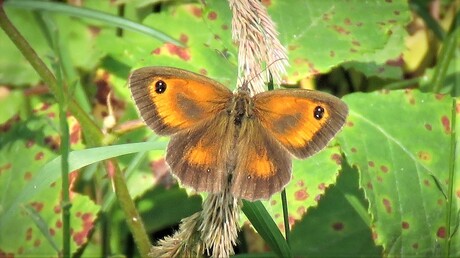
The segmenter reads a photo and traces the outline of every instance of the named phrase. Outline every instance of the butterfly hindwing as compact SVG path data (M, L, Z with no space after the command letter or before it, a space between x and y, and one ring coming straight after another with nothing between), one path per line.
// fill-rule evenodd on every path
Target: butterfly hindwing
M235 127L228 127L228 117L226 112L222 112L214 118L193 128L182 131L172 136L167 150L166 159L171 168L173 174L177 176L182 184L190 187L197 191L202 191L214 193L221 192L226 185L228 176L227 161L229 154L231 141L230 137L233 137L233 133L228 131Z
M133 98L140 113L147 125L160 135L167 135L175 133L181 130L192 128L198 123L211 118L221 111L225 109L233 93L221 84L204 76L176 68L164 67L145 67L134 71L130 77L129 83Z
M263 199L267 199L273 194L281 190L289 181L291 177L291 158L289 153L263 128L257 120L248 120L243 125L241 129L239 139L236 146L236 152L239 154L234 171L232 181L231 192L235 197L242 198L252 201Z

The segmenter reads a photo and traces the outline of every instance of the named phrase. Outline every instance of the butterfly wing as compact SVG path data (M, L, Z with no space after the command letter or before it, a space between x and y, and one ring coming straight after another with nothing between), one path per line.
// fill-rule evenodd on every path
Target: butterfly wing
M258 120L248 119L243 124L240 131L236 148L239 155L237 160L235 169L232 176L231 192L236 197L253 201L261 199L267 199L273 194L279 191L290 181L291 175L291 156L281 144L263 128Z
M331 95L317 91L303 90L277 90L265 92L258 94L253 97L255 117L260 121L263 127L271 135L292 154L299 158L305 158L312 155L325 147L328 143L342 127L348 114L348 108L344 102L337 98Z
M227 184L228 172L227 166L230 147L233 143L234 131L234 126L229 126L229 119L228 114L224 111L214 117L214 118L188 130L185 130L173 135L168 146L166 160L170 166L172 171L180 180L182 184L190 187L197 191L202 191L214 193L222 191Z
M211 118L221 111L225 110L232 96L232 92L223 85L204 76L180 69L167 67L145 67L134 71L130 77L129 83L133 98L137 106L142 117L148 126L160 135L169 135L185 129L189 129L196 125L197 123Z

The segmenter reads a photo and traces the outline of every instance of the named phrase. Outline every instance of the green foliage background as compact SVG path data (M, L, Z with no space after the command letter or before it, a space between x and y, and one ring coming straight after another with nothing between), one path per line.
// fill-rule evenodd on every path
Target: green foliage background
M294 161L293 179L286 189L290 226L289 243L279 236L285 232L281 196L275 195L271 200L255 204L245 203L242 225L253 223L260 235L255 235L251 227L243 227L238 256L251 256L254 252L301 257L460 257L460 178L459 165L460 77L458 11L459 1L440 1L440 16L437 20L429 15L429 1L399 1L273 0L265 3L279 30L281 43L288 49L290 64L285 80L289 87L297 87L299 79L310 78L314 87L340 96L349 106L350 114L344 129L325 150L306 160ZM104 160L115 157L126 178L126 184L153 242L176 227L181 219L201 209L202 196L189 194L177 185L165 171L163 156L168 139L156 137L146 128L130 127L130 121L138 118L126 83L131 69L153 65L164 65L182 68L207 75L234 89L237 77L237 49L231 40L231 14L227 1L208 1L204 4L176 1L108 1L86 0L79 6L49 1L10 1L3 3L6 13L31 46L67 87L63 91L69 101L74 101L99 129L107 132L97 140L88 131L89 125L72 112L68 112L69 136L72 151L69 156L71 200L71 250L75 256L139 256L115 194L113 172ZM5 34L0 30L0 163L0 255L59 256L62 247L60 143L62 139L57 98ZM107 115L106 93L113 90L112 104L116 121L115 127L106 128L103 117Z

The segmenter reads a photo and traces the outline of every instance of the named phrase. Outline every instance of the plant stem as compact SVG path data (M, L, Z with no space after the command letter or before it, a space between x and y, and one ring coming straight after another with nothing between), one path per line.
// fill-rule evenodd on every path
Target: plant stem
M118 165L116 160L112 159L114 160L106 161L107 170L110 171L112 168L114 173L112 179L114 184L115 192L117 196L120 206L122 209L128 226L133 236L136 245L140 253L140 257L147 257L150 250L151 246L149 239L139 214L136 209L134 203L131 198L128 190L126 186L125 178Z
M455 200L454 189L454 185L456 173L455 174L456 168L456 158L458 154L457 145L458 143L456 138L457 130L457 124L456 120L457 116L456 110L457 104L455 98L452 101L452 108L451 129L452 127L451 138L450 155L449 162L450 166L449 167L449 181L447 195L446 223L446 233L447 239L445 256L450 258L450 252L452 239L453 235L452 233L451 226L453 223L452 214L456 214L456 210L453 205L453 203Z
M61 147L60 151L62 156L61 163L62 190L62 205L61 203L63 214L62 212L63 230L63 257L67 258L71 256L71 252L70 241L71 237L70 228L70 211L71 207L70 194L69 179L68 175L69 171L69 166L68 159L70 150L69 141L69 127L66 114L65 101L59 104L59 115L61 131Z

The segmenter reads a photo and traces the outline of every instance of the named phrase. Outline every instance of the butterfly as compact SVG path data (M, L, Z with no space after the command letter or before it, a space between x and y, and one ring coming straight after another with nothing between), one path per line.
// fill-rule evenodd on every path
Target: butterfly
M134 71L129 78L129 85L135 103L145 123L158 135L167 135L171 136L166 153L166 161L169 165L173 174L180 180L183 185L188 186L199 192L219 193L228 188L233 196L251 201L268 198L273 194L283 189L291 179L292 163L292 156L299 158L307 158L324 148L343 126L348 114L348 106L336 97L322 92L300 89L290 89L269 91L256 94L252 97L247 90L238 90L234 93L220 83L202 75L173 67L145 67Z

